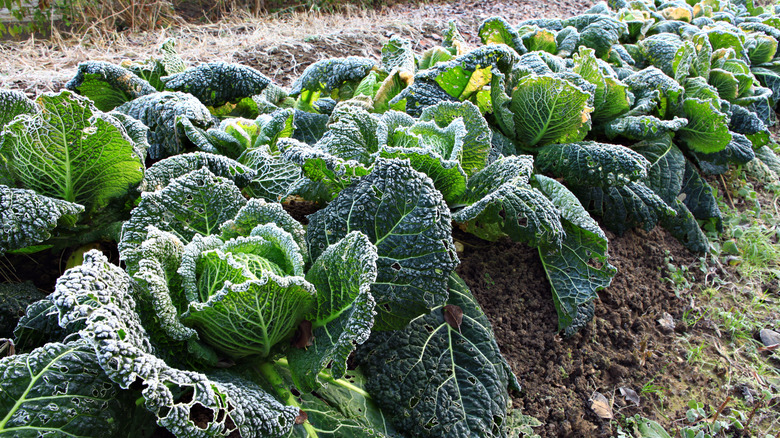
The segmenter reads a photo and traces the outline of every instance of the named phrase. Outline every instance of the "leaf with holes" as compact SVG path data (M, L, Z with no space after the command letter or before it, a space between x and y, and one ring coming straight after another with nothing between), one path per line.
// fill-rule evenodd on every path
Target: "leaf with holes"
M437 306L430 313L413 319L409 325L399 331L375 333L359 351L357 358L367 377L366 387L399 431L422 437L472 437L507 437L505 421L509 402L508 388L516 386L515 378L499 351L489 322L465 284L457 275L451 274L448 281L449 295L446 306ZM458 328L449 323L444 310L449 307L462 309L462 319Z

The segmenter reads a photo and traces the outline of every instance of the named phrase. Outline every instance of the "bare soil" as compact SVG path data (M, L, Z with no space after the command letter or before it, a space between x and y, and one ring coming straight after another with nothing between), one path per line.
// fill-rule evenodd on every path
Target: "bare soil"
M678 261L692 263L696 258L665 231L656 229L648 233L640 230L627 233L620 237L610 234L610 262L618 268L618 273L609 288L599 292L594 320L585 328L568 339L557 335L557 320L550 287L536 249L506 239L495 243L486 242L464 235L456 237L465 240L465 251L460 255L461 263L457 270L471 288L492 323L501 350L521 384L523 390L512 397L517 407L545 424L535 431L544 437L583 436L611 436L614 432L610 421L599 417L591 408L590 400L596 390L615 402L614 410L628 416L638 413L657 420L654 405L659 400L656 394L641 391L650 384L673 391L691 391L691 397L712 383L687 364L685 353L674 340L676 332L664 332L658 321L666 311L679 323L686 306L664 279L665 258L671 255ZM640 406L633 405L620 396L619 387L630 388L640 395ZM666 411L673 418L685 417L683 412Z

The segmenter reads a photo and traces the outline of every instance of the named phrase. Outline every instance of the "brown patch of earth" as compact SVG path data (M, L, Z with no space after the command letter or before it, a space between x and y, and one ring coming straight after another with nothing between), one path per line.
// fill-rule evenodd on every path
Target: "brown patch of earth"
M662 270L669 255L679 263L690 264L697 259L665 231L658 228L650 232L634 231L618 237L610 234L610 262L619 269L611 286L598 293L594 320L578 333L567 339L557 335L557 320L550 287L536 249L505 239L494 243L486 242L461 233L455 235L465 246L457 271L470 287L492 323L501 350L520 382L522 391L513 395L514 405L544 424L534 431L544 437L585 436L612 436L615 432L610 421L598 417L591 409L590 398L596 390L614 402L614 411L626 416L640 413L669 427L669 421L658 417L655 407L663 397L684 395L685 399L710 400L720 398L719 384L687 364L685 350L675 341L675 332L665 332L657 321L666 311L677 323L677 331L686 331L680 320L686 310L686 303L675 295ZM626 401L620 394L620 386L632 389L641 396L640 407ZM687 406L665 406L664 413L671 419L683 417Z

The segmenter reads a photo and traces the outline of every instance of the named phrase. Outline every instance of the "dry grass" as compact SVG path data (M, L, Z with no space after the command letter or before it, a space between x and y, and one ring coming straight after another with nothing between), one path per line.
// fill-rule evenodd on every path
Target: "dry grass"
M177 38L177 49L181 56L190 63L229 60L249 47L269 47L302 42L314 37L329 36L332 43L338 45L338 33L372 28L379 18L373 11L358 11L347 14L326 15L312 12L290 14L282 18L259 19L246 15L234 14L229 20L201 25L184 24L151 32L137 32L107 33L94 31L86 32L78 36L61 34L55 30L50 39L42 40L32 36L27 40L16 42L4 42L0 44L0 87L18 89L21 84L27 92L58 90L65 81L72 77L79 62L90 60L118 63L127 58L141 60L151 56L162 41L171 36Z
M143 60L153 55L161 42L170 36L177 39L177 50L190 65L213 61L242 62L257 68L259 63L267 63L261 70L284 85L289 82L289 74L300 73L305 66L319 58L351 55L376 56L383 41L392 34L398 34L417 42L419 50L436 42L449 19L455 19L460 25L461 32L469 39L476 40L476 25L485 18L499 14L511 20L544 16L566 16L580 13L592 3L588 0L569 0L532 3L525 0L502 1L494 0L474 0L454 3L398 5L380 10L348 9L338 13L325 14L314 11L256 17L248 11L235 10L218 22L197 25L181 23L154 31L142 32L107 32L97 23L78 35L59 33L56 29L48 40L31 37L24 41L0 43L0 87L17 89L35 95L43 91L57 91L74 75L79 62L90 60L118 63L125 59ZM267 64L294 64L292 69L283 65L275 66Z

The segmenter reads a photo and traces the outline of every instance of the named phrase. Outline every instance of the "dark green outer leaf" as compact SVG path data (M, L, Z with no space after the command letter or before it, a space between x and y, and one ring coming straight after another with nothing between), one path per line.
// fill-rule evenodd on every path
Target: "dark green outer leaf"
M337 112L332 115L331 119L337 119L328 125L328 130L314 146L332 155L347 160L353 160L366 165L370 165L372 161L370 155L378 151L387 135L385 125L380 120L361 108L354 106L340 106Z
M328 194L327 201L331 200L343 189L352 184L353 181L369 173L368 167L356 161L344 159L332 155L318 148L292 141L279 142L283 149L282 156L285 161L299 167L299 172L305 177L316 183L321 184L327 189Z
M769 146L765 146L755 151L756 157L769 167L773 171L780 176L780 158Z
M212 126L214 122L210 113L206 107L192 95L178 92L159 92L143 96L119 106L116 110L139 120L149 128L149 158L155 160L180 153L184 148L183 140L186 136L179 130L180 118L187 118L193 126L205 130Z
M230 64L222 62L205 63L193 68L161 78L166 89L192 94L206 106L216 107L260 94L271 83L270 79L258 71L250 67L238 64Z
M533 173L534 164L533 157L529 155L512 155L514 156L501 157L480 171L475 174L469 179L467 191L463 198L466 203L472 203L477 201L487 195L497 187L508 182L513 181L520 185L524 185L528 184Z
M449 325L444 319L442 307L437 307L429 314L416 318L403 330L374 334L359 352L358 359L368 375L367 388L375 400L399 430L415 437L506 437L503 425L509 401L507 386L517 384L506 363L500 354L489 322L463 281L455 275L451 275L449 281L450 297L448 304L460 307L465 313L459 330Z
M84 211L84 207L81 205L43 196L31 190L12 188L0 184L0 256L8 251L24 248L42 242L51 237L51 233L63 216L76 215Z
M620 186L646 177L650 163L638 153L623 146L592 142L573 143L548 145L540 149L535 161L536 165L542 172L551 173L555 176L563 178L568 184L580 186Z
M558 181L541 175L535 175L534 183L553 203L561 213L562 227L565 231L565 238L559 248L548 245L539 246L539 252L552 287L553 298L558 315L559 329L569 336L584 326L593 317L594 305L592 300L596 295L596 291L609 285L616 271L607 261L608 240L601 228L582 206L573 193Z
M296 109L294 115L294 130L292 136L293 139L309 144L315 144L324 135L328 128L329 115L323 114L319 114L302 111Z
M37 111L37 108L35 102L27 98L25 94L19 91L4 89L0 89L0 131L2 131L6 125L18 115L21 114L31 114ZM1 141L0 146L2 146Z
M605 225L608 229L620 235L629 229L639 226L648 231L655 227L659 220L666 216L673 215L673 211L661 198L641 182L633 182L623 186L604 188L597 187L587 188L574 187L573 190L582 204L592 213L602 218Z
M553 298L558 316L558 329L563 331L566 336L570 336L586 325L592 319L594 312L593 300L597 297L596 291L608 287L617 271L615 267L608 263L607 248L607 240L564 219L562 223L566 236L560 249L552 247L540 246L539 253L552 288Z
M458 262L451 236L451 222L450 213L442 197L428 177L412 169L408 162L397 160L378 160L372 173L360 179L358 183L343 190L336 199L325 208L309 216L310 222L307 233L307 241L312 259L316 260L328 246L355 230L362 231L378 249L378 278L372 289L379 313L375 324L378 329L402 328L407 322L446 300L446 276L454 269Z
M645 180L645 184L671 206L675 201L682 188L686 160L682 152L673 144L669 135L665 135L655 139L643 141L631 147L649 160L652 164L648 171L648 176Z
M320 92L328 94L335 90L340 88L347 83L353 82L356 84L372 70L376 67L376 62L372 59L351 56L346 58L336 58L318 61L308 66L297 80L292 85L289 92L290 96L296 97L304 91Z
M570 19L563 22L564 27L571 25L578 28L580 35L579 44L595 49L597 57L603 58L607 55L611 47L619 42L621 36L628 32L628 28L626 24L619 21L612 17L604 15L596 15L592 20L593 14L584 20L589 24L582 26L583 21Z
M329 368L332 377L338 379L343 377L347 370L347 359L357 346L364 343L368 338L374 323L374 311L375 301L370 291L371 284L375 282L377 277L376 261L378 257L375 246L362 233L355 231L327 249L317 260L307 273L306 278L317 290L314 307L311 313L304 316L314 327L312 345L305 349L293 348L287 354L293 376L298 388L305 392L318 388L317 373Z
M677 34L662 33L650 36L639 42L640 47L646 60L652 65L660 69L669 77L676 77L676 72L673 63L676 52L684 45L682 40Z
M733 133L732 140L724 150L715 153L709 154L691 153L695 161L703 173L708 174L722 174L728 171L730 164L746 164L756 158L751 141L744 135Z
M758 115L758 114L744 107L737 105L732 105L731 110L731 117L729 123L729 129L735 133L742 134L746 136L751 141L753 149L757 149L769 143L770 135L768 128Z
M605 133L608 138L612 139L619 136L632 140L641 140L654 138L671 132L675 132L687 125L687 119L675 117L673 120L662 120L652 116L643 115L639 116L628 116L620 117L606 124L605 129Z
M683 182L683 186L681 192L686 195L682 200L690 212L699 220L714 220L718 231L722 233L722 217L712 188L700 175L692 163L687 160Z
M529 186L520 184L516 181L510 181L496 187L482 198L453 214L453 220L466 226L466 231L486 240L494 241L506 235L515 241L524 242L533 247L543 244L559 246L564 234L559 217L559 212L551 202L539 191Z
M20 319L20 315L24 315L27 308L39 302L45 298L47 294L39 290L30 280L23 282L7 282L0 283L0 338L11 338L15 328Z
M78 327L73 330L63 330L58 323L58 315L57 310L52 301L47 298L44 298L29 305L13 331L14 342L18 353L23 352L29 352L50 342L61 342L65 343L66 336L71 335L78 332Z
M653 67L648 67L627 77L623 80L629 87L636 98L635 104L639 104L646 99L651 99L658 102L657 114L663 119L678 105L683 94L684 90L680 84L657 68ZM659 92L655 96L654 92Z
M687 248L691 251L697 253L706 253L709 249L709 242L706 236L701 229L696 219L681 200L676 199L670 205L676 211L676 216L668 216L661 219L660 223L663 228L667 230Z
M105 112L110 111L122 104L148 94L155 93L157 90L145 80L137 76L128 69L103 61L89 61L79 64L76 76L65 84L65 88L75 91L91 99L97 108Z
M51 343L27 353L0 359L0 415L0 436L28 437L41 436L95 436L97 431L103 437L117 437L122 434L132 412L132 402L122 395L119 387L108 378L101 368L92 345L85 341L81 340L67 344Z
M537 173L532 181L532 185L543 193L553 204L560 212L561 218L566 220L575 226L581 228L607 244L607 237L594 219L588 213L573 193L565 186L556 180Z

